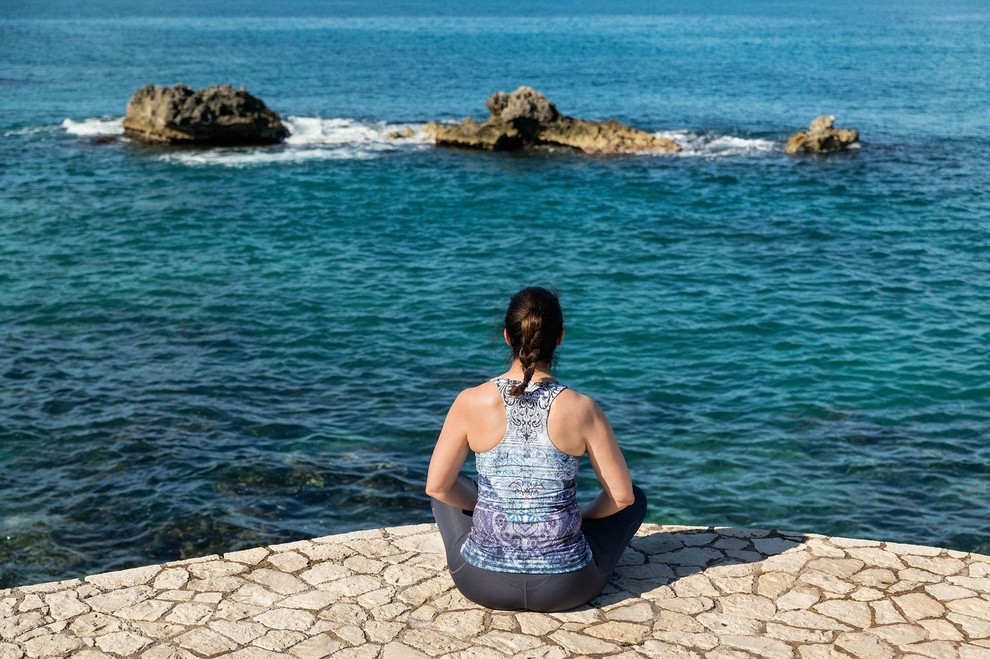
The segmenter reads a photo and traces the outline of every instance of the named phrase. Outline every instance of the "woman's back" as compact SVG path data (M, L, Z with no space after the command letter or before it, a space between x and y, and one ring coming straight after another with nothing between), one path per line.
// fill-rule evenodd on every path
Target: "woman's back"
M548 422L551 406L566 387L557 381L531 382L522 394L515 396L509 392L519 381L498 377L492 381L497 389L504 417L503 437L492 446L488 440L475 454L478 477L478 496L471 532L461 551L466 561L478 567L499 571L538 573L558 573L580 569L591 560L591 551L581 531L581 516L575 494L579 457L561 451L549 437ZM490 395L490 388L478 387L479 404L483 406Z
M497 382L519 383L517 379L501 376L464 391L459 398L470 412L471 422L466 430L468 446L475 454L489 451L501 442L507 430L507 416L504 395ZM580 426L590 414L590 408L595 406L591 399L578 393L567 386L557 393L548 419L548 433L554 446L564 453L580 458L585 452L584 434ZM542 384L546 381L531 384Z

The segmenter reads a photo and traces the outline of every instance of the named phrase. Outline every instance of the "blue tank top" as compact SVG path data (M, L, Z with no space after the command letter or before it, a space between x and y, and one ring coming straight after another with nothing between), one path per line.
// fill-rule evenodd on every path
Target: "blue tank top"
M521 396L512 396L508 390L519 381L495 377L494 382L501 393L506 410L507 426L503 439L492 449L476 454L478 497L470 533L460 551L464 559L477 567L493 571L535 574L551 574L578 570L592 560L592 552L581 530L581 515L576 499L576 479L580 459L565 453L553 446L547 432L547 421L551 404L566 386L554 381L530 383Z

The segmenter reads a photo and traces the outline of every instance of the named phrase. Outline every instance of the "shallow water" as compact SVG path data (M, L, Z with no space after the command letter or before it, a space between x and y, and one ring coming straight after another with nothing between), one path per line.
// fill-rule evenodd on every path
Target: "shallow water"
M259 3L232 15L213 3L179 5L169 14L139 3L122 16L102 4L0 8L0 183L0 468L0 587L346 530L431 520L423 483L435 436L456 392L502 371L497 321L511 292L531 283L556 285L568 319L558 376L598 400L615 427L633 474L651 499L649 522L754 526L923 543L990 553L988 330L990 326L990 201L985 110L990 100L990 21L978 3L838 5L836 12L770 1L717 10L692 3L624 3L605 16L593 6L503 5L470 17L460 4L390 4L376 12L352 5L293 2L277 17ZM559 150L507 155L437 150L423 138L388 140L389 130L482 114L488 93L531 83L576 117L617 118L680 141L681 155L593 158ZM169 151L90 139L117 133L127 98L142 84L244 84L286 118L294 134L283 147ZM838 156L794 159L782 154L786 137L825 110L863 134L862 148ZM585 462L581 485L591 497L594 476Z

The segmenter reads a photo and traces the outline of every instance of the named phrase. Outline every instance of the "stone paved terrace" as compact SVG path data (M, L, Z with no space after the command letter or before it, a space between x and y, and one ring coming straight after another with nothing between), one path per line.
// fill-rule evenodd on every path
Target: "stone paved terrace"
M0 657L147 658L202 657L315 659L325 657L403 658L430 656L475 658L650 657L692 657L714 659L765 657L817 659L828 657L990 657L990 557L921 546L734 528L696 528L644 525L625 554L610 586L588 607L556 614L496 612L462 599L449 578L435 525L426 524L357 532L57 582L0 591Z

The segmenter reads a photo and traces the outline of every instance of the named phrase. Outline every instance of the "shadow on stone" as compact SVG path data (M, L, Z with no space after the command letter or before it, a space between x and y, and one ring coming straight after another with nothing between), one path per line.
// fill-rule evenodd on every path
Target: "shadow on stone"
M602 594L578 610L613 606L626 600L684 598L712 598L724 595L725 585L720 581L751 573L766 559L801 546L808 539L803 534L729 527L712 527L704 530L660 531L634 537L621 557L612 578ZM724 568L717 576L709 574L714 568ZM730 566L742 566L734 571Z

